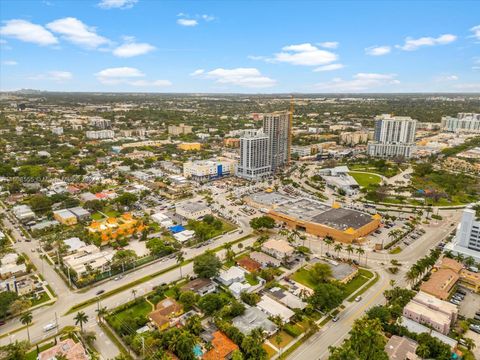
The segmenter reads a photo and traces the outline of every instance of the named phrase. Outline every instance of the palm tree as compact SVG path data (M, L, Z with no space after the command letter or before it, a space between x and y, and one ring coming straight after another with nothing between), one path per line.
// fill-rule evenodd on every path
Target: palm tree
M473 257L470 256L465 259L465 264L470 267L474 265L475 263L475 261Z
M476 346L476 343L472 340L474 339L469 338L465 338L464 337L465 345L469 351L473 350Z
M337 257L339 257L340 250L341 251L343 250L343 246L339 243L337 243L336 245L335 243L334 249L337 253Z
M133 289L132 288L131 292L134 298L134 301L136 301L136 298L137 290Z
M106 307L102 307L97 310L97 313L98 317L100 323L101 321L102 323L103 319L108 312Z
M227 261L233 261L233 259L235 255L234 251L232 251L232 243L230 242L228 242L224 244L224 247L226 251L226 257Z
M82 311L81 311L77 313L78 314L74 317L75 323L75 325L80 325L81 330L83 333L83 324L88 322L88 316Z
M349 256L349 260L351 257L351 255L354 251L354 249L352 245L350 243L346 248L346 252L347 252Z
M393 289L395 287L396 283L397 282L393 279L392 278L389 282L390 285Z
M184 258L185 253L183 251L179 251L176 256L176 261L178 265L179 263L179 267L181 279L183 278L182 269L182 264L185 260L185 256Z
M358 260L360 264L360 259L361 255L364 255L365 254L365 250L363 248L359 247L358 246L355 250L355 251L358 255Z
M23 325L26 325L27 329L28 341L30 342L29 326L32 322L33 316L31 312L29 312L31 311L23 313L20 317L20 320Z
M327 252L329 252L330 247L334 242L333 238L329 235L328 235L324 238L323 242L324 241L327 246Z

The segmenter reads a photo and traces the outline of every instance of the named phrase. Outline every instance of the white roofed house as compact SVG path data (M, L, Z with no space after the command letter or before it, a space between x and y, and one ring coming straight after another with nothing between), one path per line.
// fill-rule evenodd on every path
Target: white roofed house
M222 269L217 277L217 280L222 284L226 286L230 286L232 284L236 282L240 282L240 283L245 281L245 275L246 271L241 268L236 266L233 266L226 270Z
M274 317L279 315L283 322L288 322L292 318L295 313L287 307L273 299L267 295L263 295L260 301L256 306L261 310L268 315Z

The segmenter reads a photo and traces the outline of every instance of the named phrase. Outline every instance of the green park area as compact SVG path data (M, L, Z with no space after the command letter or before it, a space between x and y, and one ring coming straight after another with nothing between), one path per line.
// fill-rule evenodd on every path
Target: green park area
M378 175L369 173L365 173L361 172L352 171L348 173L354 178L361 187L367 187L370 185L374 185L379 184L382 180L382 178Z

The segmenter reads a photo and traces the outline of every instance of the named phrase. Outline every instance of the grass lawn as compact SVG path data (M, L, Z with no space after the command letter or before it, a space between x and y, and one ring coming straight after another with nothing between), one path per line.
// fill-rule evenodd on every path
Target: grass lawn
M283 348L291 342L294 338L288 334L284 331L281 331L280 334L282 338L282 340L280 344L279 345L276 341L276 336L278 335L273 335L273 336L269 338L269 340L275 347L279 348L279 347Z
M245 278L248 283L253 286L257 285L259 283L258 279L255 278L251 273L247 273L246 275L245 273Z
M380 183L382 179L380 176L372 174L367 174L359 172L352 171L348 173L356 180L361 187L369 187L367 186L372 185L379 184Z
M46 302L50 300L50 297L46 294L48 293L45 292L41 293L40 297L33 299L31 299L31 302L32 306L35 306L44 302Z
M346 299L348 297L368 281L374 276L374 274L364 269L360 269L358 274L355 278L345 285L345 291L344 295Z
M397 246L398 247L396 247L388 252L390 253L388 254L397 254L401 252L402 250L401 248Z
M104 217L103 215L97 212L91 215L92 220L99 221L103 219Z
M304 268L300 268L302 269L297 270L291 277L293 280L312 289L317 285L313 278L312 277L310 271L309 271Z
M263 344L262 346L266 351L269 359L276 355L277 353L272 347L266 344Z
M35 349L25 354L24 360L36 360L37 358L37 350ZM39 346L39 351L41 352L46 350L54 346L55 345L54 342L52 342Z
M352 302L354 301L356 297L361 295L365 292L371 287L379 280L379 276L375 273L375 275L371 275L376 277L371 280L371 281L353 296L347 299L347 301Z
M146 301L142 299L142 301L140 301L136 304L124 310L109 316L110 321L112 326L116 328L120 326L122 322L128 322L132 319L138 317L146 317L152 310L152 306Z

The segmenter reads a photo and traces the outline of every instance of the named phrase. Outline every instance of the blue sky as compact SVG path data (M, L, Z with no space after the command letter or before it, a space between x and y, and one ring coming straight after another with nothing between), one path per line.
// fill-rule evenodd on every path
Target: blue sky
M480 2L386 1L233 1L75 0L1 0L0 5L0 89L5 90L28 88L57 91L207 92L234 92L255 93L294 92L320 93L341 92L480 92Z

